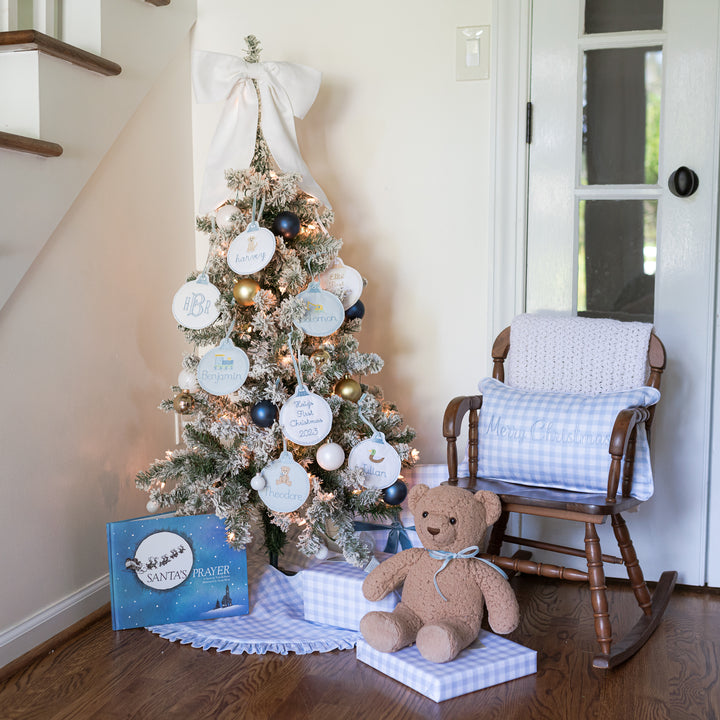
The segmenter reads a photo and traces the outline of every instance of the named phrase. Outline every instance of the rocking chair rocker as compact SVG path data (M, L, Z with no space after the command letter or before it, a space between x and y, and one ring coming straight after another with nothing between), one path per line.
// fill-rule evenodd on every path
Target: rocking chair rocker
M520 336L524 324L515 322L520 319L532 322L533 316L521 316L497 336L492 349L494 380L483 381L492 385L480 395L453 398L444 414L443 433L446 439L449 484L476 490L491 490L501 497L503 513L492 529L485 558L508 571L589 583L596 635L601 650L593 659L593 667L608 669L625 661L640 649L660 623L678 576L675 571L663 572L651 597L623 516L652 494L651 477L649 493L634 487L634 473L642 465L640 446L648 453L645 432L650 430L656 398L648 403L637 402L613 414L599 455L607 467L609 447L609 470L604 470L598 488L593 492L572 483L534 481L532 476L518 479L514 452L493 451L492 443L521 438L527 448L529 435L517 424L502 425L514 410L491 405L490 390L518 394L511 402L532 401L537 392L547 391L552 403L562 394L557 387L527 388L527 383L542 376L543 358L547 361L555 385L564 381L565 367L574 365L552 332L548 342L552 347L538 350L532 346L533 340L542 338L543 332ZM506 535L509 513L556 518L585 524L585 550L580 550L549 542ZM604 562L625 564L634 595L643 614L622 641L613 639L606 591ZM561 323L562 337L570 336L565 346L573 351L583 346L582 337L595 336L599 343L603 327L622 332L631 324L635 329L641 324L583 318L543 318L546 322ZM664 345L646 325L645 344L641 345L642 363L638 392L658 390L666 361ZM521 550L511 557L500 555L503 542L586 558L587 571L531 561L529 551ZM580 392L589 402L628 390L627 384L612 388L604 378L601 393L591 379L588 389L577 391L577 363L569 380L575 399ZM621 557L603 555L596 527L610 517ZM464 415L468 414L468 476L458 478L457 442ZM527 357L529 372L522 376L525 386L516 384L513 376L505 383L507 357L510 351L513 368L522 368L523 358L511 355L511 326L515 343ZM548 466L546 448L529 450L533 460ZM503 463L503 457L509 458L512 478L498 472L497 462ZM593 348L583 347L582 370L593 361ZM543 411L529 420L537 430ZM608 349L600 363L618 356ZM596 368L587 367L588 375L597 379ZM585 461L586 447L580 449L581 463ZM622 340L617 348L627 349ZM486 463L485 455L495 455ZM649 454L645 459L649 473ZM486 470L495 463L493 473Z

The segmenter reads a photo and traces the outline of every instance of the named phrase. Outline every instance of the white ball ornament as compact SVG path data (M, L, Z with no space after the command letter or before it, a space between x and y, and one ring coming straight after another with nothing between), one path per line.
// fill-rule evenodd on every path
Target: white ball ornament
M192 393L198 390L199 386L195 374L187 369L183 369L179 374L178 379L178 385L182 390L186 390Z
M266 479L260 474L256 474L252 479L250 484L252 488L258 491L263 489L266 484Z
M146 508L149 513L154 513L158 511L160 507L160 503L155 500L149 500L146 505Z
M238 208L233 205L224 205L217 210L215 220L218 227L225 229L231 227L233 223L231 218L238 212Z
M315 558L319 560L323 560L327 559L329 555L329 551L327 547L323 543L315 554Z
M345 458L345 453L342 447L336 443L325 443L317 449L316 455L316 459L318 463L323 469L331 471L340 468L344 462Z

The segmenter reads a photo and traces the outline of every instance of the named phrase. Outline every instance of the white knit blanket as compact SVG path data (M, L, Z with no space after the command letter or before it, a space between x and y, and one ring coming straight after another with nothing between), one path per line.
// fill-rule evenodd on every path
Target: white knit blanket
M506 364L506 381L508 385L529 390L592 394L637 388L646 383L648 371L647 354L652 325L647 323L564 316L552 314L524 314L516 317L511 324L510 349Z

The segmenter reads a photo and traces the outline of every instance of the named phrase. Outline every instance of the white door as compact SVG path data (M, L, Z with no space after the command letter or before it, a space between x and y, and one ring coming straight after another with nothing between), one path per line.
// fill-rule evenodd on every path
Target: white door
M715 327L718 148L718 27L720 4L715 0L654 0L619 2L598 0L533 0L530 91L533 113L528 165L526 310L552 310L653 322L668 352L668 365L652 438L656 495L627 521L647 579L656 580L664 569L677 569L680 583L720 585L720 555L707 551L709 537L720 542L720 489L712 496L715 512L709 514L713 362ZM668 177L682 165L692 170L700 180L695 193L680 198L670 191ZM613 534L603 527L604 551L615 552ZM532 538L533 520L524 519L524 533ZM683 171L679 173L681 186L694 177Z

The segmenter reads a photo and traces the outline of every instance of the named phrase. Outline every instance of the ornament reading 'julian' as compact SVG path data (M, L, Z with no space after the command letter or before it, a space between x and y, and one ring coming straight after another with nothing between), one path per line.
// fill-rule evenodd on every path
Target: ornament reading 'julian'
M173 406L176 412L180 414L191 414L195 406L195 401L191 394L186 391L182 391L175 396L173 402Z
M233 295L237 303L242 306L250 306L254 304L254 300L256 293L261 289L258 282L250 278L240 278L235 284L233 288Z
M357 402L361 397L363 392L360 383L353 379L346 376L337 382L334 389L334 393L342 398L351 402Z
M281 211L276 217L272 226L272 232L276 235L282 236L284 240L291 240L295 238L300 231L301 225L299 218L296 214L288 211Z
M261 400L252 407L250 412L252 421L260 427L266 428L272 426L278 414L277 408L273 403L268 400Z

